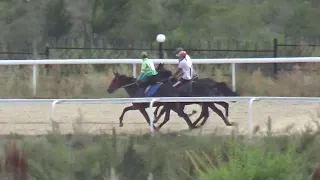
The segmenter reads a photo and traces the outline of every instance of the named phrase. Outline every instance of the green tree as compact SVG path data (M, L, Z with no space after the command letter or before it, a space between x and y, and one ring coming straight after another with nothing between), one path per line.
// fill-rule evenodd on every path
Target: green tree
M93 4L92 13L92 29L93 33L95 33L99 34L104 33L120 24L124 23L126 18L128 9L130 8L128 5L129 0L94 0Z
M72 26L72 18L71 14L67 9L65 0L53 0L48 3L45 12L45 26L44 28L47 36L52 37L58 38L61 37L69 32Z
M318 8L312 7L311 6L309 2L305 2L305 3L301 5L295 9L294 14L285 24L285 34L290 37L303 37L301 36L308 37L314 37L319 36L320 28L320 26L318 22L317 24L318 18L319 16L320 18L320 12Z

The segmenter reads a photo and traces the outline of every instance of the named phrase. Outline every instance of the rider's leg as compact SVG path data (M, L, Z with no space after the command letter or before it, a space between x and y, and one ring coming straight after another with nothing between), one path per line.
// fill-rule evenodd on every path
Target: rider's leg
M156 76L146 76L144 80L139 84L139 88L136 93L136 97L144 97L144 92L147 87L151 85L153 85L157 83L156 78Z
M174 86L172 87L179 87L182 83L180 80L178 81L172 85Z
M150 85L153 85L157 83L158 82L158 78L157 75L155 75L147 77L150 79L148 80Z
M136 92L136 96L137 98L142 97L144 97L144 94L145 88L141 87L139 87Z
M192 81L188 80L182 79L178 81L181 83L177 85L179 86L176 86L176 87L180 93L182 93L183 96L190 96L190 82Z
M143 81L142 79L142 82L139 83L139 86L136 92L136 97L144 97L144 92L146 87L147 79L146 77Z

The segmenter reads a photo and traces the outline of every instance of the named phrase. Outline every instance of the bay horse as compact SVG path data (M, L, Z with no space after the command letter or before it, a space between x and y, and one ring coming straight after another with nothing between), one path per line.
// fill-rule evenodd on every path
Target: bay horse
M109 86L107 90L109 92L107 93L112 93L121 88L124 88L127 93L130 97L135 97L136 92L139 88L137 84L136 83L136 78L127 76L125 75L120 75L119 73L115 72L114 73L114 77ZM155 106L163 106L163 110L166 114L164 120L164 121L168 121L170 117L170 110L172 110L185 120L189 128L189 131L197 127L192 123L187 114L183 111L182 107L179 102L167 103L157 102L156 101ZM179 97L179 94L177 90L172 85L168 84L161 84L157 90L152 96L153 97ZM139 110L146 120L149 125L150 125L150 120L148 115L146 111L146 107L149 107L149 103L133 103L134 107ZM161 125L161 124L157 127L153 126L155 130L158 130L165 124Z

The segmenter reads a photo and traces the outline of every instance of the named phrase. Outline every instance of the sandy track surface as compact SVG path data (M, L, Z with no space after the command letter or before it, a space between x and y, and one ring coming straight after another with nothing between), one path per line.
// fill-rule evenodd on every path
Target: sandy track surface
M72 133L76 130L92 133L110 133L114 126L118 132L129 133L140 133L148 131L148 127L142 115L137 111L131 111L126 114L124 118L124 127L119 127L118 123L118 119L124 107L130 104L112 104L78 105L74 104L70 105L57 105L55 112L51 115L51 108L50 104L45 105L0 105L0 130L1 134L17 133L20 134L42 134L52 130L52 125L50 117L59 124L60 131L63 133ZM284 129L293 124L293 130L299 130L309 124L315 127L312 121L319 120L318 115L320 106L316 103L284 103L256 102L253 107L253 126L259 125L262 131L266 130L266 123L269 117L271 117L273 130L276 131ZM248 103L240 102L235 103L230 103L229 120L238 124L238 131L247 133ZM226 127L221 119L214 112L210 111L210 117L204 127L200 129L193 130L192 133L230 133L234 127ZM172 111L170 120L161 130L161 132L186 130L187 126L184 120ZM193 121L198 117L200 109L198 105L191 105L186 107L186 112L191 112L194 108L199 112L190 119ZM219 105L216 106L221 109ZM158 123L164 119L162 118Z

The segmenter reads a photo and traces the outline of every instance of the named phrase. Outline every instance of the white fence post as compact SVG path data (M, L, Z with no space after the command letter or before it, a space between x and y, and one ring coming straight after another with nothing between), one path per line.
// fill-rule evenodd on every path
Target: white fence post
M253 103L256 99L257 98L253 97L249 100L248 113L248 139L252 139L253 126L252 123L252 109Z
M232 73L231 72L232 75L232 86L234 93L236 90L236 65L237 64L233 63L232 62L231 67L232 71L231 69Z
M131 76L136 77L136 64L135 63L131 65L133 66L132 69L133 67L132 71L133 75Z
M156 98L152 99L149 105L149 109L148 113L150 121L150 130L152 134L154 131L154 120L153 109L152 109L155 102L159 100L159 98Z
M33 97L35 97L37 93L37 82L38 68L37 64L33 64L32 70L33 74L32 72L33 76L32 79Z

